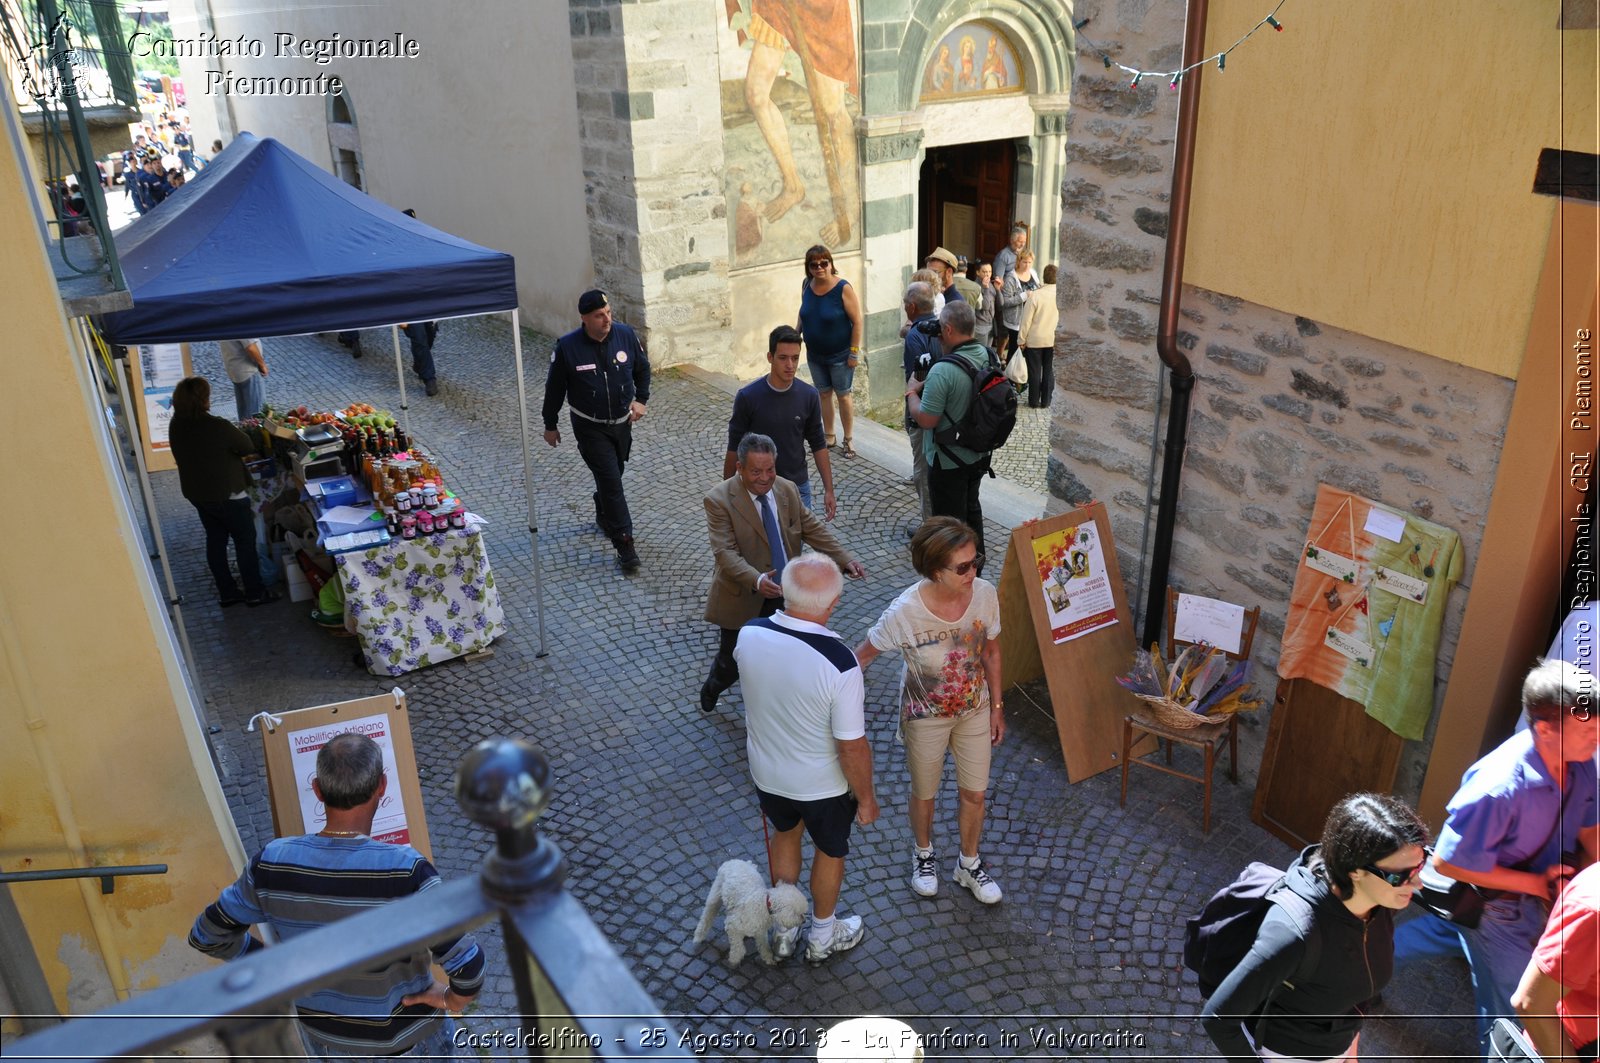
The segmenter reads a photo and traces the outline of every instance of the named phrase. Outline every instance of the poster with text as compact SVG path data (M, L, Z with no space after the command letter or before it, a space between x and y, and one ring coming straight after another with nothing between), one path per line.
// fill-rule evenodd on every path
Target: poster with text
M149 445L152 450L170 450L168 429L172 415L172 398L174 387L186 376L182 344L177 344L142 345L139 349L140 366L144 395L144 406Z
M1040 589L1045 601L1053 643L1060 644L1117 623L1115 597L1104 563L1102 548L1096 524L1087 522L1034 540L1033 547Z
M306 832L315 834L326 826L325 809L312 790L317 753L331 738L352 731L366 735L379 745L383 753L384 769L389 785L379 805L370 835L374 840L409 845L410 835L396 769L389 716L378 714L289 733L288 740L294 777Z

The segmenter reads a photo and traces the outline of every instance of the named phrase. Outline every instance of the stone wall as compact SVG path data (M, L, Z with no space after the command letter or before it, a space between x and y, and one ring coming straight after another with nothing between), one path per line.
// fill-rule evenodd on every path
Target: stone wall
M1264 608L1255 648L1259 685L1270 695L1290 589L1318 483L1326 482L1454 529L1463 537L1466 562L1464 583L1451 595L1436 672L1441 699L1477 557L1514 382L1296 316L1293 308L1263 308L1238 297L1185 287L1179 341L1196 374L1169 582L1178 588ZM1063 195L1061 302L1049 476L1053 510L1098 497L1109 509L1130 601L1142 613L1141 579L1149 564L1142 540L1153 528L1161 456L1151 446L1164 440L1167 405L1155 345L1177 99L1165 84L1131 87L1096 63L1083 62L1074 88ZM1118 60L1150 69L1177 66L1183 6L1125 2L1079 5L1094 21L1084 31L1100 42L1119 41ZM1422 743L1408 743L1397 789L1416 793L1432 731ZM1266 721L1264 712L1247 725L1242 768L1255 772Z
M657 364L690 361L711 364L730 325L726 207L722 186L722 118L716 52L717 5L700 0L568 0L586 199L597 285L611 292L619 318L639 327Z

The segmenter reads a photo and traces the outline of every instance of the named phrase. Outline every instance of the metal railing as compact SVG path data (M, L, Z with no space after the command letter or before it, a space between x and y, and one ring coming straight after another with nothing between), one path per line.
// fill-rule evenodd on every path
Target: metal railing
M48 881L88 878L96 878L100 880L102 894L109 895L115 892L115 878L121 876L159 875L167 873L169 867L164 864L104 866L77 869L71 868L8 872L0 872L0 886L21 882Z
M293 1001L356 971L368 971L499 918L517 995L518 1014L504 1017L506 1028L479 1037L516 1050L516 1058L539 1060L548 1054L579 1058L678 1058L678 1036L576 900L562 890L568 866L557 846L537 831L536 820L549 801L549 768L544 756L526 742L502 739L481 743L457 766L456 799L471 820L495 832L496 846L476 875L370 910L106 1009L27 1035L7 1047L6 1060L110 1060L152 1055L210 1033L220 1037L233 1059L304 1057L292 1014Z

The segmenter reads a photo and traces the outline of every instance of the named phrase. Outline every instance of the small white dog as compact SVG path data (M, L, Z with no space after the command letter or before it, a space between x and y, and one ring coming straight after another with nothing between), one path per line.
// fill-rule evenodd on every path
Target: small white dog
M724 927L729 939L729 949L726 960L729 966L737 966L746 955L745 937L754 938L761 959L768 965L776 963L769 937L769 930L791 931L803 924L809 912L809 901L795 885L784 883L768 888L754 864L747 860L733 859L722 864L715 876L693 939L697 945L705 940L719 911L724 911Z

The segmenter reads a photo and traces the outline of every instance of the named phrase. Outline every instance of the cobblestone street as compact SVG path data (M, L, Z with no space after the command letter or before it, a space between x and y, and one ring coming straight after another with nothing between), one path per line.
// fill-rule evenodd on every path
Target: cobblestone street
M764 865L762 827L747 771L738 687L706 718L696 696L717 640L701 614L712 568L700 498L719 479L729 396L697 375L659 369L625 479L643 569L624 578L593 524L592 485L562 413L562 445L553 451L537 439L548 338L525 337L548 657L540 653L509 327L502 318L443 322L436 351L442 393L430 400L408 382L411 430L439 458L448 484L490 522L485 536L510 627L489 660L450 662L397 680L407 694L436 864L447 879L472 872L491 840L462 816L449 792L454 763L483 737L521 736L544 748L554 768L554 798L540 825L567 853L570 888L680 1031L744 1035L739 1051L710 1050L703 1058L812 1058L810 1031L845 1017L875 1013L901 1017L928 1038L926 1058L1208 1058L1210 1046L1195 1018L1202 1000L1180 959L1184 920L1253 858L1284 866L1294 854L1248 820L1256 763L1242 764L1243 785L1229 785L1219 767L1211 834L1200 833L1200 787L1148 771L1134 777L1126 809L1119 808L1116 772L1069 786L1042 682L1008 695L1010 730L995 759L983 851L1006 899L987 909L948 881L955 852L954 780L946 779L935 827L943 881L933 900L910 892L905 758L893 739L896 661L868 672L869 732L883 817L853 837L840 910L865 917L863 944L814 970L797 961L769 969L753 956L729 970L720 944L689 942L713 873L723 860L740 856ZM283 602L260 609L219 609L202 554L201 528L173 473L156 474L155 491L192 642L229 801L249 853L272 834L258 737L243 730L252 714L376 694L397 684L352 665L353 640L331 638L306 617L312 603ZM913 489L867 457L836 461L840 537L868 568L868 580L849 584L832 626L853 644L913 575L904 550ZM268 402L332 410L360 400L401 413L387 329L364 332L367 356L355 361L328 336L264 340ZM1361 1038L1363 1059L1473 1056L1469 990L1462 962L1397 975ZM490 954L490 980L467 1021L476 1031L511 1030L516 1003L497 927L478 931ZM213 343L194 345L195 367L217 387L216 412L233 409ZM1025 408L1022 445L1039 447L1034 491L1042 485L1046 414ZM993 556L1010 530L991 522L986 532ZM1273 676L1256 675L1270 696Z

